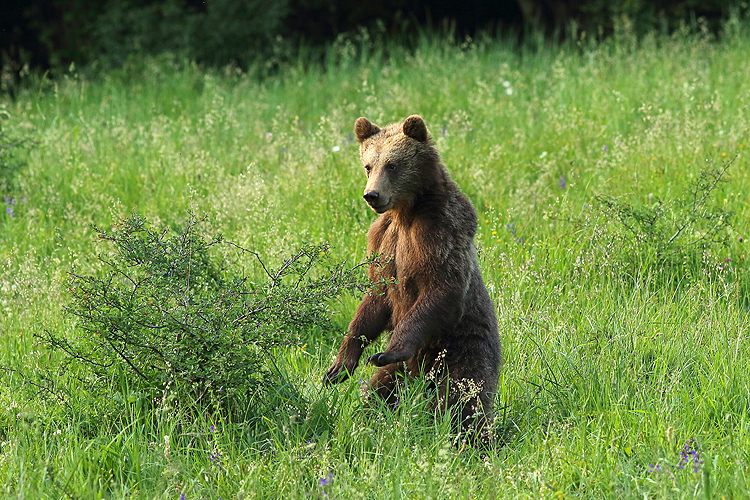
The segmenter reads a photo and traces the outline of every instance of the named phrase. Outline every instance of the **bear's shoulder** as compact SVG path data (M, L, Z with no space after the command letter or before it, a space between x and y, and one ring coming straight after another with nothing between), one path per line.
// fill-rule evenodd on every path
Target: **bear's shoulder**
M457 236L461 235L473 238L477 229L477 217L476 212L471 202L465 194L461 192L457 185L449 180L447 189L442 193L439 199L421 209L419 216L425 226L436 232L449 232Z

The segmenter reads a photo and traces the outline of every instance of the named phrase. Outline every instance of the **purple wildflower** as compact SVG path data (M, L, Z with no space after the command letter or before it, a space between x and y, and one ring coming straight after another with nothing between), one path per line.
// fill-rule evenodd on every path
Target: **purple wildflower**
M605 144L603 147L603 151L606 152L608 151L608 146Z
M6 213L8 213L11 218L14 217L14 212L12 208L8 207L6 209Z
M212 425L210 427L212 433L215 432L215 427L216 426Z
M16 205L17 201L14 197L11 201L12 204L15 205Z
M21 203L25 203L26 199L25 201L25 197L22 197L20 201Z
M743 242L743 238L741 235L738 240L741 244Z
M332 471L329 471L328 475L324 478L319 479L320 485L322 487L327 486L331 481L333 477L333 475Z
M510 223L505 225L506 229L510 230L513 236L515 237L516 235L516 230L513 222Z
M185 496L183 492L180 496L180 500L185 500Z
M222 457L221 453L218 451L214 452L216 453L209 453L209 458L212 463L216 465L221 465Z
M442 129L442 136L445 137L447 132L447 127L444 125Z
M683 448L680 452L680 461L677 466L681 469L683 469L692 462L693 472L697 473L700 469L700 467L703 463L696 449L694 449L694 444L695 440L692 438L686 442Z
M558 184L560 189L565 189L566 185L566 180L564 176L561 176Z
M648 469L648 472L662 471L662 469L661 467L658 463L654 465L649 465L647 471Z
M10 204L10 198L6 197L5 199L5 203L8 204Z

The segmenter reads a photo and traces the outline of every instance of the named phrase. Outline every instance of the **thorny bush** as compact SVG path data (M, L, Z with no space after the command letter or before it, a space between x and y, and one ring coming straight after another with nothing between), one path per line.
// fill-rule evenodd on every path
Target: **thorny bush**
M347 267L345 263L329 264L324 257L325 245L306 245L276 269L268 268L254 252L224 241L220 237L204 238L197 229L204 220L191 215L181 231L156 231L148 227L145 219L134 212L107 231L95 228L99 239L112 245L116 252L98 257L104 268L98 275L84 275L73 269L69 274L70 301L66 307L67 313L77 318L76 335L72 338L48 331L43 336L48 346L63 353L67 364L79 364L86 368L85 372L107 390L113 390L111 381L126 379L128 389L153 396L168 395L172 405L195 408L221 401L224 406L240 402L261 401L272 387L278 387L286 382L275 361L276 349L299 344L302 334L316 328L329 331L336 330L326 303L345 292L364 291L370 287L357 266ZM240 268L243 260L254 259L264 275L262 282L251 281ZM232 261L218 256L221 246L237 258Z
M600 273L608 270L620 277L650 274L668 282L679 283L686 277L698 278L705 275L726 274L729 269L726 262L718 260L722 249L728 245L728 230L731 226L733 213L714 200L717 191L735 158L718 168L711 165L699 173L695 181L687 185L684 196L671 200L656 199L650 194L648 204L636 202L624 196L616 197L604 194L596 196L599 206L586 208L581 216L567 219L560 214L550 214L550 218L572 222L580 231L575 244L582 249L573 269L587 269L591 272Z

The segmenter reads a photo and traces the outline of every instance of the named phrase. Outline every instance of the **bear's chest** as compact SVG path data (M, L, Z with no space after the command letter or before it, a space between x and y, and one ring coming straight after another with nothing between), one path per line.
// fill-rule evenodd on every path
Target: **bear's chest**
M417 232L403 229L392 225L386 229L377 252L384 259L385 264L381 269L381 277L394 280L393 284L388 287L388 295L392 302L408 304L413 303L417 298L425 283L424 277L429 271L429 255L424 243L419 241Z

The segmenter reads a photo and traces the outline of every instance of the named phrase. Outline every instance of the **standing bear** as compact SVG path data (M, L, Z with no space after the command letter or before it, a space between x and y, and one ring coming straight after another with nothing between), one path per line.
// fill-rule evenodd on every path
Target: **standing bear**
M414 115L399 123L380 128L363 117L356 121L355 130L360 146L360 154L367 177L364 198L371 208L380 215L368 231L368 252L384 259L371 264L369 278L379 284L359 305L333 365L324 376L324 384L344 381L357 367L364 348L386 330L392 332L387 350L368 357L368 362L380 368L370 380L370 389L390 404L396 404L398 379L405 376L427 375L437 385L438 403L444 409L458 405L463 431L482 431L491 417L501 361L500 341L494 308L479 270L474 239L477 227L477 217L472 205L452 180L442 164L422 118ZM482 432L482 440L486 440L488 433Z

